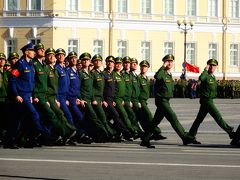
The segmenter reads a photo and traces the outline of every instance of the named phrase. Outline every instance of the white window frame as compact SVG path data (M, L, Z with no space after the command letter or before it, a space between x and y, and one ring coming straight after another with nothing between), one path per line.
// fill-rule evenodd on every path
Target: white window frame
M189 62L191 64L196 64L196 43L190 42L191 43L186 43L186 58L187 62Z
M231 43L230 46L230 66L239 66L239 44L235 43ZM234 47L234 48L232 48L232 44ZM236 45L237 48L235 48Z
M97 39L96 38L93 42L93 54L101 54L99 55L103 56L103 49L104 45L103 42L104 44L103 40ZM100 43L101 41L101 45L99 45L99 41ZM94 44L97 43L98 43L98 44Z
M164 55L170 54L174 54L174 43L169 41L165 41L167 42L164 42ZM172 47L169 46L171 43Z
M218 44L216 43L209 43L208 46L208 59L218 59Z
M129 0L117 0L117 4L116 2L117 7L118 8L116 8L118 13L123 14L124 14L128 13L129 7ZM124 10L123 7L123 1L126 1L126 12L122 11ZM121 8L120 6L121 4Z
M80 0L66 0L66 10L74 12L80 11ZM74 9L73 10L73 5L72 1L77 1L77 2Z
M141 41L141 52L140 50L141 54L141 60L148 60L151 65L151 41Z
M98 13L104 13L105 9L105 0L92 0L93 9L92 7L93 11L93 12ZM102 1L103 2L102 6L102 10L98 10L96 6L96 1Z
M73 39L68 39L67 50L68 48L68 53L72 51L75 51L78 55L80 47L79 45L80 45L79 39L77 39L71 38ZM71 41L77 41L77 44L72 44L68 43ZM76 50L74 50L75 47Z
M20 0L16 0L17 2L17 9L15 10L9 10L8 5L9 0L4 0L4 10L7 11L18 11L20 8Z
M117 43L117 51L118 57L123 57L127 56L128 48L128 42L125 40L118 40ZM125 47L124 45L125 43Z
M187 0L186 7L186 15L188 16L197 16L197 15L198 1L196 0L191 0ZM195 15L191 14L193 13L190 14L189 12L190 12L189 8L191 8L190 1L191 1L192 4L192 1L195 1L196 3L195 11Z
M153 5L151 4L153 4L152 0L140 0L140 7L141 9L140 10L141 14L147 15L151 15L152 13L152 9L153 11L152 7ZM150 3L150 9L149 7L150 11L151 12L147 12L147 1L150 1L151 5ZM144 3L144 7L143 5Z
M32 7L32 0L28 0L27 3L27 8L28 10L39 11L43 10L43 8L44 0L37 0L35 1L41 2L41 9L39 10L32 9L31 5Z
M11 53L12 52L17 52L17 39L15 38L8 38L6 39L5 40L5 51L6 53L5 54L7 55ZM10 45L7 43L10 41L16 41ZM11 50L8 49L11 48Z
M229 16L232 18L238 18L240 13L240 0L230 0L229 5L229 14L230 12ZM234 4L235 6L236 7L233 6ZM237 3L234 3L235 2Z
M164 7L163 5L164 9L164 15L169 16L173 16L175 13L175 0L166 0L162 1L164 2ZM172 13L169 13L169 1L172 1Z
M213 17L218 17L218 14L219 4L218 0L208 0L208 16Z

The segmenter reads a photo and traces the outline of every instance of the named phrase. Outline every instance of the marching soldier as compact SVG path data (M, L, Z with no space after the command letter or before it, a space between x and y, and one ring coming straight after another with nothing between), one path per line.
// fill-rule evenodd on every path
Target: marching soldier
M87 134L86 129L86 123L83 114L80 110L78 106L79 105L84 102L81 101L78 97L78 96L80 92L80 87L81 83L79 77L79 73L76 66L77 62L77 53L73 51L68 54L68 66L66 69L67 74L69 78L69 89L67 95L67 100L69 103L69 108L71 111L73 118L73 123L77 130L77 134L75 138L76 139L78 143L90 144L92 140L91 139Z
M174 83L170 71L173 66L174 56L170 54L165 56L162 60L163 61L163 65L156 73L154 77L156 79L155 86L155 103L157 107L154 117L151 124L150 129L145 135L140 145L142 146L146 146L148 148L156 148L150 144L150 138L155 127L161 122L164 117L168 120L173 128L177 133L182 140L185 145L186 141L190 139L182 126L178 120L176 115L173 111L170 105L169 100L173 97Z
M108 132L108 136L113 138L114 134L113 129L109 126L109 122L107 122L107 119L104 110L102 106L103 99L104 83L104 79L102 71L100 69L102 65L102 59L101 55L97 54L92 57L92 62L94 66L93 70L91 71L93 79L93 97L92 104L94 109L100 120L105 127L105 128Z
M7 99L7 95L8 91L7 86L8 88L8 83L9 71L4 70L4 67L6 63L6 57L4 53L0 53L0 113L1 115L6 113L7 115L7 110L8 110L6 101ZM2 139L3 138L7 123L6 119L1 118L0 125L0 143Z
M32 135L34 139L40 135L49 135L49 131L45 128L41 122L39 114L35 108L32 103L32 96L34 85L34 67L32 61L35 55L33 43L30 43L21 48L23 54L22 58L18 60L14 67L14 68L11 72L11 76L9 77L10 93L11 91L10 97L13 97L15 102L14 107L16 111L17 117L15 116L7 132L6 137L6 141L4 147L7 148L18 148L16 145L16 139L18 135L21 125L26 119L27 115L31 114L31 119L34 126L33 130L34 134Z
M115 90L115 84L113 71L114 67L114 57L112 56L108 56L106 59L106 67L103 73L104 78L105 82L103 96L104 101L103 102L103 106L106 112L107 117L108 119L112 119L114 123L113 126L115 130L116 128L117 133L119 133L119 140L121 140L120 134L122 133L124 139L129 141L133 140L131 138L131 134L120 118L120 116L115 107L116 105L115 100L114 102Z
M149 99L150 95L150 81L146 74L147 74L148 69L150 66L149 62L146 60L144 60L140 62L140 73L138 77L139 87L140 93L138 98L140 105L139 113L140 117L140 122L145 132L148 132L151 126L152 118L153 120L152 114L147 105L147 100ZM161 135L161 131L159 127L155 127L153 131L153 135L149 138L155 140L162 140L167 138Z
M69 88L70 82L69 77L67 74L65 64L65 57L66 53L64 49L60 48L58 49L57 49L55 53L56 61L55 67L57 71L58 75L58 83L57 100L59 101L60 105L60 107L64 113L64 114L68 121L74 127L73 118L69 109L67 105L67 95Z
M123 58L123 69L121 72L122 75L125 82L125 96L123 97L124 103L124 107L126 111L131 122L132 126L137 134L136 138L140 137L143 133L143 132L140 127L138 123L138 120L134 111L133 110L133 102L131 101L133 90L133 76L130 70L130 66L131 58L127 56Z
M58 75L57 70L54 66L56 60L55 57L55 51L53 48L49 48L45 51L45 55L48 71L47 88L47 99L50 105L50 107L54 112L56 115L58 119L62 130L62 134L64 142L64 143L68 143L75 135L76 133L76 129L70 124L68 122L63 112L60 108L60 104L57 100L58 82Z
M123 77L121 73L122 67L122 58L118 57L116 57L115 60L114 72L115 88L115 95L114 100L116 103L116 109L118 110L120 117L124 123L125 125L131 133L133 137L134 137L138 136L137 132L134 129L126 111L124 107L125 104L124 99L126 93L125 92L126 87L125 86L125 82Z
M88 68L90 64L91 56L89 53L86 52L81 54L79 58L81 61L83 67L81 71L79 72L79 76L81 84L79 98L81 101L80 107L81 106L85 113L85 118L87 118L89 123L91 122L93 124L88 128L98 128L96 129L92 129L90 130L96 141L100 142L108 140L108 134L109 134L102 123L99 119L96 113L93 108L92 103L91 103L93 99L93 78Z
M199 78L201 82L200 87L200 108L197 116L191 128L190 129L188 134L195 139L198 129L200 125L201 124L208 113L212 116L217 123L224 131L228 133L229 137L232 139L234 136L233 127L229 126L224 120L214 104L213 99L216 98L217 92L217 82L215 78L214 73L218 65L218 61L214 59L210 59L207 61L207 65L202 73ZM195 140L193 141L186 141L185 143L186 145L191 143L196 144L201 144L201 143Z

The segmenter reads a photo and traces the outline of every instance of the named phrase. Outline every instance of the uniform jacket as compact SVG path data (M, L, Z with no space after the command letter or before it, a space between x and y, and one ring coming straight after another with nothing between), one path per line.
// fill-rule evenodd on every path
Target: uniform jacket
M104 84L105 83L104 78L103 72L99 70L94 69L90 72L92 73L93 81L93 100L101 100L101 101L103 100Z
M154 88L155 93L155 97L156 99L161 98L171 98L173 97L174 83L173 79L171 74L170 74L166 71L164 66L162 66L156 73L154 76L154 77L156 80Z
M68 92L70 83L69 78L68 74L67 76L66 68L61 66L62 65L56 64L55 67L57 71L59 79L58 77L58 95L64 95L66 96Z
M199 77L200 83L201 81L200 86L200 97L203 98L212 99L216 97L217 95L217 82L214 75L209 74L207 70L206 71L205 69Z
M103 96L104 100L107 101L109 100L112 101L115 95L115 82L113 72L111 74L106 68L103 72L103 76L105 81L104 85L104 89Z
M27 62L25 58L23 57L17 61L14 67L11 72L11 75L9 79L9 83L11 91L12 92L14 96L21 96L25 94L30 93L32 94L34 87L34 68L32 60L29 61L31 62Z
M92 101L93 99L93 79L91 73L88 71L87 73L83 68L79 73L79 77L81 82L81 86L79 99L81 99L87 101Z
M74 71L73 67L67 67L66 70L67 74L69 78L69 89L67 95L67 97L74 98L72 97L77 97L79 96L81 83L79 77L79 73L76 68Z

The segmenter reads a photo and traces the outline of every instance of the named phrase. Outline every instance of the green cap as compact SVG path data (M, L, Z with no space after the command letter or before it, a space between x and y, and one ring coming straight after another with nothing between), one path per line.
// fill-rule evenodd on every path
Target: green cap
M17 52L13 52L9 54L8 59L9 60L11 60L17 58L18 59L19 58L19 54Z
M53 48L49 48L45 51L45 55L54 54L55 56L55 50Z
M122 58L121 57L117 57L114 59L115 63L122 63Z
M78 59L77 62L77 64L81 64L81 60Z
M138 60L136 58L132 58L131 61L131 63L135 63L138 64Z
M81 60L91 60L91 55L89 53L85 52L86 53L82 53L79 58Z
M207 65L212 65L217 66L218 65L218 61L215 59L210 59L207 61Z
M64 49L62 48L58 48L55 53L56 53L56 55L58 54L62 54L66 55L66 53Z
M99 54L97 54L92 57L92 62L97 61L97 60L102 61L102 56Z
M77 53L75 51L71 51L68 55L68 58L77 57Z
M126 56L122 59L123 63L130 63L131 62L131 58L128 56Z
M39 43L34 46L34 50L37 51L39 49L44 49L44 45L41 43Z
M6 57L4 53L0 53L0 59L5 59L6 61Z
M114 56L111 55L109 56L104 60L107 62L115 62L114 58L115 60Z
M11 66L10 62L7 60L5 64L5 66Z
M167 54L169 55L164 56L162 60L163 62L168 61L174 61L175 58L174 57L172 54Z
M144 61L141 61L139 65L141 66L145 66L150 67L150 65L148 61L146 60L142 60Z

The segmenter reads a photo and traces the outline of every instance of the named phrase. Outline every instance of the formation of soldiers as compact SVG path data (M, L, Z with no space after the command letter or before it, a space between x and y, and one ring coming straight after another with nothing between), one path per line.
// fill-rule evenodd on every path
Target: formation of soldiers
M5 54L0 53L0 66L1 70L0 93L0 114L9 116L1 120L1 142L4 148L31 147L45 145L76 145L76 143L111 142L131 141L141 137L151 122L152 115L147 105L147 101L150 95L150 81L146 74L149 67L148 61L144 61L140 62L140 74L135 74L138 67L138 60L127 56L123 58L110 56L105 59L106 65L105 69L101 71L103 60L101 55L97 54L92 57L89 53L83 53L78 57L77 52L71 52L67 55L64 49L60 48L56 50L52 48L45 49L42 43L34 45L30 43L21 48L23 54L20 58L17 52L11 53L7 60ZM153 139L164 139L157 127L152 136Z
M167 138L161 135L161 131L158 125L164 117L166 117L182 140L184 145L191 144L199 144L195 137L197 132L197 129L204 117L198 118L189 133L185 132L171 108L168 100L173 97L174 91L174 82L169 72L173 64L174 56L169 54L163 58L163 65L155 75L156 82L154 85L154 92L157 108L154 118L148 107L147 101L150 96L150 92L151 83L149 79L146 75L150 66L147 60L139 62L140 74L136 73L138 66L138 62L136 58L131 58L127 56L123 58L119 57L109 56L105 59L106 64L106 68L102 71L103 59L98 53L92 57L88 52L83 53L78 57L77 53L73 51L67 54L63 48L55 49L51 48L45 49L42 43L34 45L30 43L21 48L23 54L20 58L17 52L11 53L7 60L5 54L0 53L0 114L8 116L1 120L0 128L1 134L0 139L4 148L9 148L16 149L20 147L32 147L46 145L75 145L79 143L89 144L93 142L111 142L132 141L138 138L142 138L141 146L145 146L151 148L150 140L161 140ZM215 120L220 122L227 133L233 138L233 128L227 125L220 115ZM217 115L219 114L211 101L209 107L214 109ZM234 144L239 144L239 139L235 139ZM209 113L208 109L203 112Z

